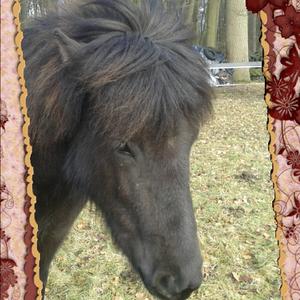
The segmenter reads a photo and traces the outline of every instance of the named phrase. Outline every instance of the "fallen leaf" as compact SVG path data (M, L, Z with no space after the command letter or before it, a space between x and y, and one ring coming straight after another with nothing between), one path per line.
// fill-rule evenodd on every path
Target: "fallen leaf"
M239 277L240 281L242 281L247 283L251 283L253 280L253 278L251 276L247 275L242 275Z
M232 278L238 282L240 281L239 275L235 272L231 272L231 274Z
M139 292L135 294L136 300L145 300L146 296L144 293Z

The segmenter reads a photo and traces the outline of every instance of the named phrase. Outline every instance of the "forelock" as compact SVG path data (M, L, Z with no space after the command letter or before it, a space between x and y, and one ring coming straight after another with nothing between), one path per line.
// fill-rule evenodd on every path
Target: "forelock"
M108 1L98 0L84 4L80 14L85 18L83 23L82 34L77 32L77 40L80 36L82 42L94 38L84 44L79 63L82 67L80 74L80 79L87 87L92 98L92 112L94 116L91 120L92 126L96 131L117 138L129 139L134 135L140 133L146 128L156 131L159 136L174 127L177 119L184 116L196 126L207 118L211 110L211 89L208 83L209 79L206 67L197 53L192 50L191 39L193 35L176 10L172 12L166 10L160 1L145 1L140 8L128 1ZM97 24L97 15L102 21ZM88 27L92 33L87 32Z
M207 119L211 111L211 90L207 69L200 57L192 48L193 35L189 26L184 23L178 11L167 11L160 0L144 0L140 7L127 0L85 0L62 7L60 13L54 12L34 23L25 36L31 32L31 39L25 39L27 73L39 72L39 85L31 89L32 108L41 113L33 121L38 127L41 140L46 133L55 131L57 138L72 134L81 118L81 112L89 112L90 129L96 134L127 140L147 130L159 136L166 134L174 129L178 120L183 117L195 126ZM81 45L79 49L65 65L61 61L53 33L56 28ZM40 100L48 96L48 102L44 106ZM51 127L49 120L45 116L52 116ZM30 80L26 81L30 85Z

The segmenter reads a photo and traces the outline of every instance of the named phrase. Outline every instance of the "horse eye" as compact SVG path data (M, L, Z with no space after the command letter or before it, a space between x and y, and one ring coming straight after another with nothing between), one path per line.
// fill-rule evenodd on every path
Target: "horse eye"
M128 144L124 142L122 143L118 146L117 151L122 154L128 155L132 157L134 157L134 155L132 151L128 145Z

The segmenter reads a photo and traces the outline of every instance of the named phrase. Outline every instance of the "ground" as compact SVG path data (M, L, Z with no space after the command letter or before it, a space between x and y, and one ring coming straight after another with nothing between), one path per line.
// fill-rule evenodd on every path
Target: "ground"
M191 187L201 247L204 260L204 280L200 289L190 299L215 300L219 299L240 300L279 300L280 277L277 265L278 251L275 235L275 224L272 203L274 195L270 178L271 163L268 148L269 137L266 127L266 106L263 99L264 89L263 84L252 84L239 87L225 87L216 90L215 109L214 117L202 128L198 139L193 148L191 160ZM73 300L77 299L94 300L152 300L152 296L147 292L122 255L112 244L110 236L101 219L94 213L92 208L86 207L74 225L71 232L56 256L51 268L47 290L47 298L52 300L63 299Z

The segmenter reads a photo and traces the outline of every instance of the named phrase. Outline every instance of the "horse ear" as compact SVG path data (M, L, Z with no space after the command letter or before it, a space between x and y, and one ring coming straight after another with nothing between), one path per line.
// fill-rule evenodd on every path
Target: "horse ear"
M57 28L53 32L57 42L59 49L63 62L64 62L68 61L71 56L81 48L81 44L74 40L69 37L65 34L59 29Z

